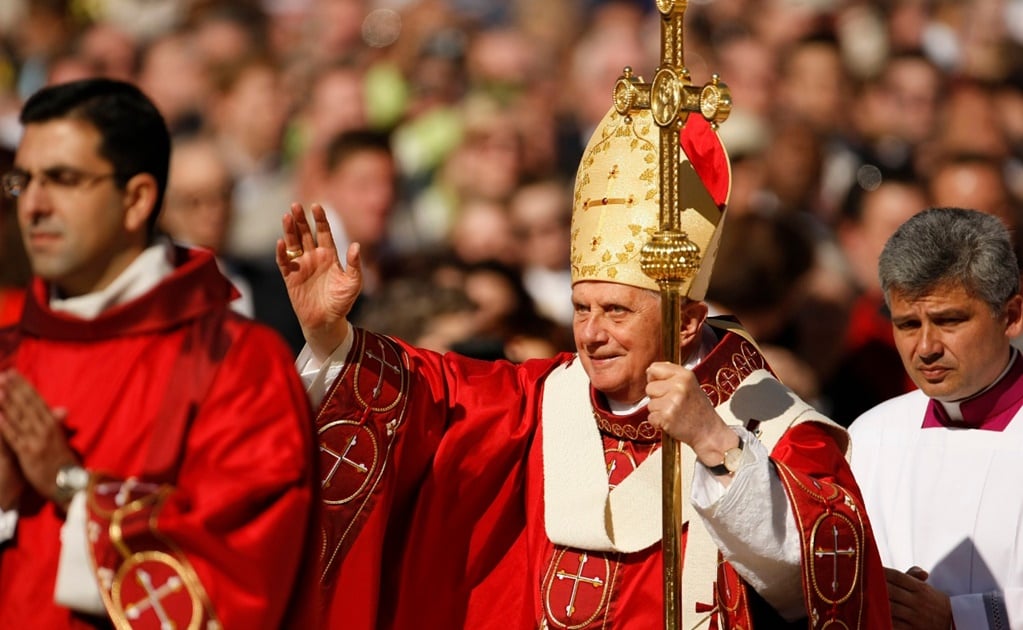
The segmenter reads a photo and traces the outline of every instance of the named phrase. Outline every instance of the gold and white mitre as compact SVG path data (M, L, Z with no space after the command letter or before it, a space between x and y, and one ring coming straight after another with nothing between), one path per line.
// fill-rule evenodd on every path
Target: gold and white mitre
M571 274L573 283L589 280L604 281L657 290L659 285L641 268L641 250L660 228L660 130L649 109L635 109L625 117L612 108L599 124L586 147L577 173L574 192L571 237ZM695 275L684 280L682 294L697 301L704 298L717 251L730 184L730 166L716 131L700 116L690 116L680 135L680 148L677 152L680 190L679 194L681 229L698 248L699 268Z

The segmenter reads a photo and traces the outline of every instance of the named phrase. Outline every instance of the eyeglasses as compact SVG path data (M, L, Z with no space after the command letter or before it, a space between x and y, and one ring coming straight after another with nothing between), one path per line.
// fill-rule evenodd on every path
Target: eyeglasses
M5 173L0 180L3 192L8 198L16 199L25 191L32 180L36 178L41 186L51 185L58 190L70 190L90 186L104 179L116 177L118 173L93 174L70 167L57 166L41 170L35 174L18 169Z

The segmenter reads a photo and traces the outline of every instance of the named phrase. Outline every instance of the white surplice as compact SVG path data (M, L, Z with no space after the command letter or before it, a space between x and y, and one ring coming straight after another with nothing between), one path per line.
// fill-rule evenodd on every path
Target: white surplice
M1017 413L1004 430L936 427L921 428L930 399L917 390L883 403L863 415L852 424L852 469L859 482L884 566L904 571L915 565L929 572L928 583L951 596L955 625L959 629L1008 628L1023 629L1023 417L1023 411Z

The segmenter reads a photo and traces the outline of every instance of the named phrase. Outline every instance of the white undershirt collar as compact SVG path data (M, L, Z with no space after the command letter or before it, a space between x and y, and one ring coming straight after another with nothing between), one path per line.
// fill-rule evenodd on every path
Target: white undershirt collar
M152 289L174 271L173 258L173 247L169 240L162 240L144 250L126 269L105 288L89 294L67 298L58 298L55 287L51 287L49 303L51 310L67 313L86 320L94 319L111 307L128 302L141 296Z

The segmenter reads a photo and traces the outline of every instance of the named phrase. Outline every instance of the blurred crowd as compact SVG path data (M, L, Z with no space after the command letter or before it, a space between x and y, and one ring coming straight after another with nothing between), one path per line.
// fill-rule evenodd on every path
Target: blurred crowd
M297 349L302 340L272 257L281 219L292 201L326 207L339 248L358 240L365 260L366 288L352 319L427 347L519 361L572 348L568 252L573 177L588 135L611 105L611 87L627 65L649 81L658 63L660 17L650 0L5 0L0 7L0 166L7 170L21 134L16 115L23 100L43 85L99 75L134 81L158 104L174 134L174 153L162 227L174 240L213 249L242 294L236 308L273 326ZM901 222L927 206L963 206L997 214L1018 234L1023 203L1023 0L690 0L686 15L685 60L694 82L703 84L716 72L731 89L734 108L719 130L732 162L733 186L722 246L708 298L714 312L737 316L760 342L782 379L841 423L909 386L894 348L875 271L880 247ZM0 286L23 286L29 276L8 199L0 211Z

